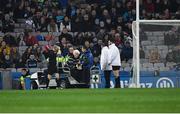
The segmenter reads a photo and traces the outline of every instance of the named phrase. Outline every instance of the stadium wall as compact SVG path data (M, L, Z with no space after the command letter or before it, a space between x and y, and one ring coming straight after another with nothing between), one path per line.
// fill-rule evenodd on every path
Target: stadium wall
M158 73L151 71L141 71L140 74L140 87L143 88L179 88L180 86L180 71L162 71ZM131 78L131 76L130 72L126 71L122 71L120 72L121 80L120 78L121 88L127 88L129 87L129 83ZM12 72L12 76L13 80L17 80L21 74L22 73L16 72ZM105 80L103 74L101 75L102 79L101 84L99 84L99 88L104 88L105 86ZM111 86L113 89L114 85L114 77L112 73L111 75Z

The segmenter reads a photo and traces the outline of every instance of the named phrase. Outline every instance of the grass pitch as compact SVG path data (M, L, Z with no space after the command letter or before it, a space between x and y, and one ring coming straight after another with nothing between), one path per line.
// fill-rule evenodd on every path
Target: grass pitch
M11 112L17 112L17 113L21 112L25 113L26 112L43 112L41 113L48 112L104 112L159 112L180 112L180 89L67 89L63 90L43 90L21 91L0 91L0 113Z

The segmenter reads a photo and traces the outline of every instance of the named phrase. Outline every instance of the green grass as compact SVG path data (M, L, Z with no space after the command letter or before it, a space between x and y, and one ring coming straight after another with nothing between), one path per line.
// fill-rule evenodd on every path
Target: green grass
M103 112L158 112L180 112L180 89L68 89L64 90L45 90L23 91L0 91L0 113L9 112L47 112Z

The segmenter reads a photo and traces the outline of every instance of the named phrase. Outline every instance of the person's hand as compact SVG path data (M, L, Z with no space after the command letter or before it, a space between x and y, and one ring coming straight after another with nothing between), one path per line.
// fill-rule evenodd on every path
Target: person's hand
M106 66L105 63L102 67L102 70L105 70Z
M81 64L77 64L76 67L78 70L82 70L82 65Z

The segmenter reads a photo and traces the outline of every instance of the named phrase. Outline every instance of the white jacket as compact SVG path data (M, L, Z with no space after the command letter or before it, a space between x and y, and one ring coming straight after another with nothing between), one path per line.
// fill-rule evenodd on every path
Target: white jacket
M101 69L103 70L112 70L112 68L109 64L108 66L108 62L109 50L107 46L106 46L102 48L101 53L100 61ZM106 67L103 69L103 66L107 66Z
M108 63L109 64L113 66L121 66L121 61L119 49L116 47L114 43L109 46L109 50Z

